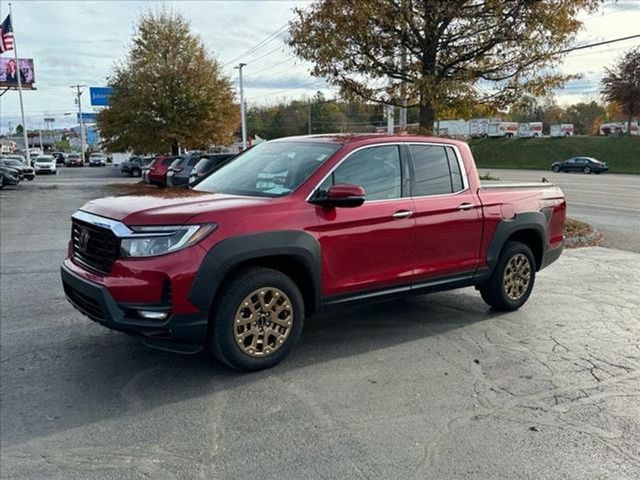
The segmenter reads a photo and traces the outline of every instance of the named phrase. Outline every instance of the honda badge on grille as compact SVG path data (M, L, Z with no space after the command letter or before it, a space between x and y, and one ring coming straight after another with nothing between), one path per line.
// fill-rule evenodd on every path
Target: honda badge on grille
M78 248L83 252L87 251L88 244L90 236L89 231L85 229L81 229L79 236Z

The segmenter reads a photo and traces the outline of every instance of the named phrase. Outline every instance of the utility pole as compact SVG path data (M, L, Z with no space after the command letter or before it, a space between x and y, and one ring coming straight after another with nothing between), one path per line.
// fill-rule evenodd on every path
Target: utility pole
M25 147L25 155L26 165L30 167L31 163L29 150L28 137L27 126L25 120L23 97L22 90L21 73L16 40L14 34L13 41L13 47L17 72L16 70L20 104L22 125L23 127L23 136ZM11 3L9 3L9 16L12 22L13 18L12 12Z
M82 113L81 96L83 92L81 89L87 85L74 85L70 87L76 89L77 100L79 121L80 129L81 151L81 156L83 164L85 161L85 134L83 118Z
M312 133L312 118L311 103L311 99L309 99L308 102L308 134L311 135Z
M386 105L385 105L387 120L387 133L389 134L393 134L394 132L394 118L395 110L394 105L390 104Z
M241 117L241 121L242 143L243 151L246 150L247 146L246 117L245 104L244 100L243 81L243 75L242 77L243 68L248 64L240 63L234 68L239 70L239 85L240 95Z
M403 79L400 87L401 105L399 113L399 127L402 132L406 132L407 128L407 97L406 84ZM403 43L401 57L401 70L404 75L406 70L407 60L407 50L405 45ZM406 30L407 28L406 21L403 21L402 29L403 35L403 39L406 38ZM404 0L403 1L403 7L407 10L408 3Z

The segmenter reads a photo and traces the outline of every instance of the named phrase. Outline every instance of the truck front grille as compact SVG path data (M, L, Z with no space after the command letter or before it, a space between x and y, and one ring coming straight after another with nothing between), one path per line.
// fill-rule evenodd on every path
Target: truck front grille
M111 230L78 220L74 218L72 221L72 235L73 255L75 260L89 269L100 273L109 274L115 261L119 256L119 240Z

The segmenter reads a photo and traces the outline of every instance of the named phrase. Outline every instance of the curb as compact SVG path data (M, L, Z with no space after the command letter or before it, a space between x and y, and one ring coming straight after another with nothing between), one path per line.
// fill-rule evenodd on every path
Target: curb
M586 246L590 246L599 244L602 240L602 235L596 228L592 227L592 232L588 234L574 237L565 238L564 242L564 246L568 248L578 248Z

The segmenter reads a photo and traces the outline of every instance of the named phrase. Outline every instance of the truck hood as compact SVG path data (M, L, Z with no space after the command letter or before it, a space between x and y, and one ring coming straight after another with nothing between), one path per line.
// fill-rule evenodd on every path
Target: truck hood
M223 194L201 194L197 192L187 190L182 193L173 193L161 196L128 196L110 197L93 200L84 205L80 210L122 222L129 226L146 225L180 225L186 223L193 216L205 213L265 204L270 200L269 198L236 196ZM214 216L210 221L216 221Z

